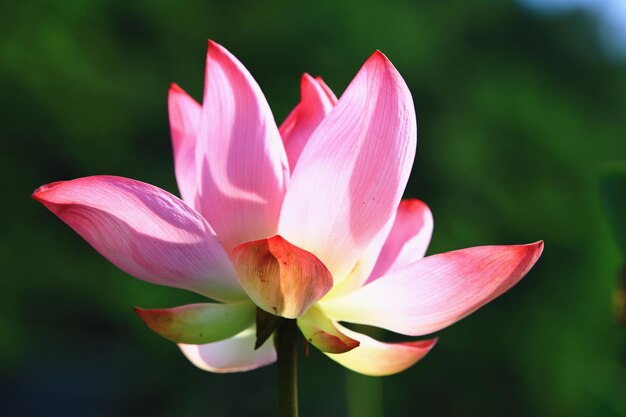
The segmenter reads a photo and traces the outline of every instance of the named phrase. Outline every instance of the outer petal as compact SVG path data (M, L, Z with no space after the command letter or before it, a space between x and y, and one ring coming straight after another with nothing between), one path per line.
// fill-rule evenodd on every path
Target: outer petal
M213 42L209 42L202 118L196 153L196 167L198 174L198 194L194 206L210 222L228 253L236 245L249 241L268 237L276 234L278 219L288 177L287 159L279 133L268 105L259 87L241 63L224 48Z
M270 313L288 318L295 318L301 315L313 304L325 295L332 287L333 281L329 271L314 255L291 244L280 236L275 236L271 238L246 243L237 247L233 251L233 260L241 285L252 300L262 309Z
M360 342L360 346L348 352L340 354L326 354L331 358L345 367L359 373L371 376L384 376L394 374L402 371L412 366L421 359L433 348L438 339L432 339L412 342L386 343L380 342L370 337L350 330L344 327L337 325L341 332Z
M398 208L393 226L380 253L375 267L368 280L368 283L386 274L418 260L424 257L433 232L433 218L428 206L416 198L401 201Z
M279 229L281 235L294 244L315 254L331 271L336 283L347 277L366 248L394 214L406 184L414 158L416 145L416 122L412 99L406 85L394 67L382 53L376 52L364 65L334 108L313 133L296 166L282 209Z
M171 132L177 183L183 200L193 207L197 189L195 151L197 138L200 124L202 107L176 84L172 84L169 91L168 103Z
M180 349L191 362L196 366L201 369L212 372L219 373L242 372L252 370L273 363L276 359L276 352L274 347L273 338L268 339L261 347L255 350L254 347L256 336L256 331L254 326L231 338L219 342L202 345L179 344Z
M353 349L359 346L359 342L347 336L338 330L337 326L316 306L312 306L308 311L297 320L298 326L307 340L309 342L322 351L329 353L344 353Z
M135 311L148 327L161 336L177 343L202 344L215 342L232 337L254 324L255 320L256 306L247 300L243 302L223 304L213 303L200 303L164 309L143 309L135 307Z
M94 176L46 185L36 190L33 196L71 227L104 256L119 268L136 277L152 283L187 289L221 300L232 300L245 299L245 295L239 285L231 263L208 223L200 215L177 198L163 190L148 184L125 178L109 176Z
M524 276L539 258L543 248L543 241L528 245L476 247L427 257L378 279L349 294L323 302L322 307L328 315L338 320L364 324L385 328L403 334L417 336L435 332L461 319L508 290Z
M279 129L285 148L289 162L290 169L293 170L300 155L312 133L324 117L329 113L332 108L334 103L324 88L316 79L305 73L301 79L301 101L287 117ZM327 90L328 87L324 85Z

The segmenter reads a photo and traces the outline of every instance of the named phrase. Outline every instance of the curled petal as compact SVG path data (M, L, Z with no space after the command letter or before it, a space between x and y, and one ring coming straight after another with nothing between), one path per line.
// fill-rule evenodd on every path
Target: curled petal
M169 91L168 104L176 177L179 190L183 200L193 207L196 196L196 169L195 156L196 140L199 130L202 108L198 103L176 84L172 84Z
M407 182L415 155L417 126L412 99L404 81L388 59L381 52L376 52L367 61L334 107L312 134L295 167L281 213L279 233L292 243L315 254L331 271L336 283L346 278L370 243L393 217Z
M367 336L337 325L342 333L360 342L358 347L348 352L340 354L327 354L327 356L347 368L362 374L372 376L382 376L391 375L403 371L412 366L425 356L434 346L437 342L437 338L425 340L409 342L389 343L384 343Z
M148 184L120 177L106 176L93 176L42 186L33 193L33 198L40 202L78 233L101 254L122 270L140 279L157 284L186 289L223 301L233 301L245 299L245 294L239 285L232 265L209 224L196 212L179 199L163 190Z
M407 265L424 257L431 238L433 227L433 219L429 207L419 200L415 199L402 200L398 208L393 226L378 257L377 263L368 280L370 282L386 274Z
M378 279L351 293L325 301L321 304L325 312L334 319L380 327L402 334L417 336L435 332L463 318L508 290L520 280L536 262L543 249L543 241L527 245L475 247L426 257Z
M312 133L322 120L331 110L335 101L332 101L327 92L328 87L324 84L324 87L315 79L308 74L303 74L301 81L301 101L287 117L279 129L285 148L289 162L290 169L293 170L300 155Z
M297 322L300 329L308 342L324 352L331 353L345 353L359 346L359 342L343 334L335 325L319 308L312 306L306 313L298 318Z
M286 154L278 130L267 102L256 82L240 62L223 47L210 41L207 56L204 97L198 141L196 147L196 166L198 182L198 193L194 206L211 224L228 253L237 245L276 234L279 214L289 174Z
M301 315L313 304L326 294L332 286L333 281L329 271L314 255L291 244L280 236L275 236L271 238L245 243L233 249L233 261L241 284L248 295L260 308L272 314L288 318L295 318Z
M264 366L268 365L276 361L276 352L274 347L273 338L268 339L260 348L255 349L256 330L253 326L231 338L218 342L200 345L190 344L179 344L179 347L183 353L196 367L210 372L219 373L246 372Z
M256 306L249 302L241 302L228 304L208 303L200 303L164 309L143 309L135 307L135 311L148 327L161 336L177 343L194 344L203 344L215 342L232 337L254 324L255 318Z

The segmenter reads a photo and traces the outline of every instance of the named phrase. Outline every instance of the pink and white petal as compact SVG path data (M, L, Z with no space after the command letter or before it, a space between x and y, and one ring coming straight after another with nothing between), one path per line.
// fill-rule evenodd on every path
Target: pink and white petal
M232 337L254 324L256 316L256 306L249 301L232 303L198 303L163 309L145 309L134 307L136 313L149 328L161 336L176 343L197 344L203 344L215 342Z
M271 236L276 234L279 215L289 174L287 159L280 135L267 102L256 82L240 62L224 48L216 43L209 41L203 107L196 152L196 166L198 182L198 194L194 206L211 224L228 253L238 244Z
M385 376L395 374L405 370L412 366L420 360L433 348L437 341L437 338L425 340L409 342L389 343L380 342L366 335L355 332L337 324L341 332L355 340L359 341L360 345L354 349L342 354L332 354L326 353L327 356L347 368L359 373L370 376Z
M305 312L332 288L333 282L331 274L321 261L312 254L293 245L280 236L275 236L271 238L250 242L237 246L233 251L232 257L240 283L252 301L264 311L287 318L296 318Z
M543 250L543 242L523 245L475 247L426 257L378 279L347 295L323 301L320 306L331 317L338 320L381 327L402 334L416 336L432 333L444 328L468 315L505 292L518 282L537 261Z
M334 102L332 102L327 93L317 80L305 73L302 77L300 85L301 95L301 101L292 111L287 117L279 129L285 148L289 162L290 169L293 171L300 155L312 133L324 117L329 113L333 106Z
M323 352L332 353L344 353L353 349L359 346L359 342L343 334L333 322L316 306L312 306L306 313L297 319L297 324L307 341Z
M381 250L375 267L368 280L368 283L384 275L418 260L424 257L432 235L433 227L433 216L428 206L421 201L416 199L402 200L398 207L394 223L385 243Z
M319 84L322 88L333 106L337 103L338 100L335 94L332 90L323 80L321 76L318 76L314 78Z
M245 294L239 285L231 263L210 226L200 215L175 196L159 188L139 181L113 176L93 176L67 181L62 181L42 186L33 193L33 198L39 201L73 229L101 254L122 270L140 279L156 284L187 289L223 301L233 301L246 299Z
M175 171L179 190L183 200L193 207L196 196L196 165L195 156L196 140L199 129L202 109L200 105L181 88L177 84L172 84L169 91L168 101L169 117L174 155Z
M322 121L309 140L293 173L281 213L279 233L292 243L315 254L331 271L336 283L348 276L363 253L380 231L394 215L407 182L414 158L416 146L416 120L411 95L404 81L388 59L377 51L364 65L331 112Z
M273 338L269 338L262 346L255 350L254 348L256 337L256 327L252 326L232 338L213 343L201 345L180 344L178 345L183 353L196 367L210 372L219 373L246 372L264 366L268 365L276 361L276 353L274 345Z

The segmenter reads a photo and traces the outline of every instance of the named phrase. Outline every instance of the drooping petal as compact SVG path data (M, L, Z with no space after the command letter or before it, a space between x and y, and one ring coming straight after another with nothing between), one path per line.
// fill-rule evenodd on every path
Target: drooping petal
M398 72L382 53L376 52L364 65L331 112L322 121L309 140L298 161L285 197L279 226L280 234L294 244L315 254L331 271L336 283L348 276L363 252L373 239L393 216L405 188L414 158L416 145L416 119L410 92Z
M527 245L493 246L475 247L426 257L378 279L349 294L322 302L322 307L327 314L337 320L370 325L384 328L398 333L415 336L433 333L463 318L508 290L526 274L538 259L543 249L543 241Z
M148 327L161 336L177 343L194 344L203 344L215 342L232 337L254 324L255 320L256 306L248 301L234 303L223 304L213 303L202 303L186 305L173 308L159 309L143 309L136 307L135 311Z
M347 368L362 374L372 376L382 376L391 375L403 371L412 366L425 356L434 346L437 342L437 338L425 340L409 342L389 343L380 342L370 337L337 325L341 332L360 342L360 346L348 352L340 354L327 354L327 356Z
M254 326L245 330L232 338L213 343L201 345L179 344L179 346L184 355L198 368L211 372L218 373L228 373L249 371L264 366L268 365L276 361L276 352L274 347L273 338L268 339L261 347L255 350L254 347L256 336L256 331Z
M398 208L393 226L380 253L375 267L368 280L368 283L384 275L418 260L424 257L433 232L433 218L428 206L419 200L415 199L402 200Z
M326 294L332 287L333 281L329 271L314 255L293 245L280 236L275 236L271 238L249 242L238 246L233 251L233 262L242 286L250 298L262 309L272 314L288 318L295 318L301 315L313 304Z
M172 139L176 177L179 190L183 200L193 207L195 201L197 188L195 152L196 144L200 123L202 108L198 103L176 84L172 84L169 91L168 103L170 124Z
M289 162L290 169L293 171L297 161L308 140L315 129L332 108L334 103L328 95L324 88L316 79L305 73L301 79L301 101L287 117L279 129L285 148Z
M345 353L359 346L359 342L347 336L338 330L337 326L316 306L312 306L306 313L297 319L298 326L309 343L310 343L322 351L329 353Z
M196 167L198 174L198 194L194 206L211 224L228 253L237 245L249 241L268 237L276 234L279 214L288 178L288 168L286 155L278 130L267 102L257 84L241 63L223 47L213 42L209 42L207 58L205 87L201 123L196 152Z
M152 283L186 289L223 301L245 300L245 294L239 285L232 265L210 226L201 216L179 199L164 190L142 182L114 176L95 176L54 183L38 188L32 196L39 201L71 227L100 253L119 268L136 277Z

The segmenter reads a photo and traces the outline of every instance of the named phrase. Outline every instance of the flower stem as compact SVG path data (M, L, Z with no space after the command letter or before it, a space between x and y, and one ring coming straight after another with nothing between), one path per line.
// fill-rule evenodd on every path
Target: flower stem
M279 400L279 417L298 417L297 380L297 329L296 320L287 320L276 330L276 336L275 343L277 351L278 378Z

